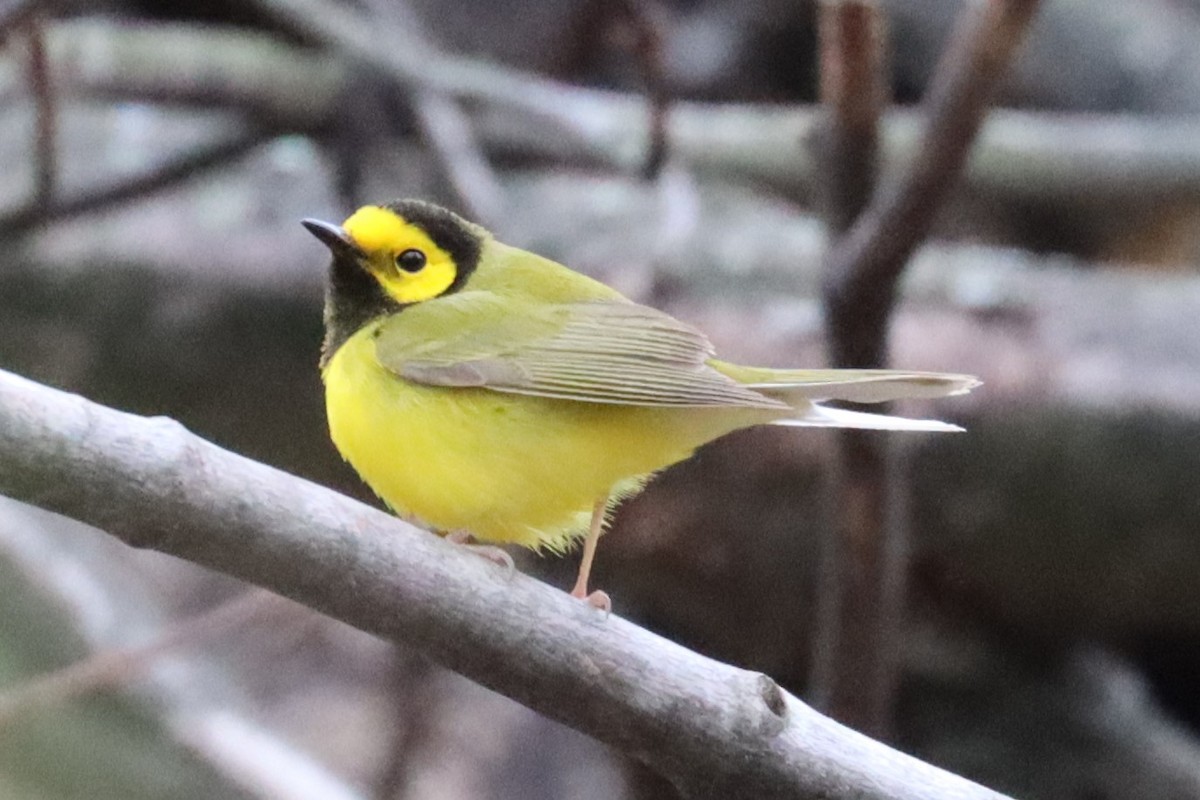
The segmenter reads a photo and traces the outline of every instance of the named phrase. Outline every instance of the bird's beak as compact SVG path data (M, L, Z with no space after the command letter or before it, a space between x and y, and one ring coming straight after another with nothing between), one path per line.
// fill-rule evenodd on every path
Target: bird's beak
M359 259L364 259L366 255L362 250L351 238L342 226L319 220L309 218L302 220L302 225L320 241L328 247L335 257L344 255Z

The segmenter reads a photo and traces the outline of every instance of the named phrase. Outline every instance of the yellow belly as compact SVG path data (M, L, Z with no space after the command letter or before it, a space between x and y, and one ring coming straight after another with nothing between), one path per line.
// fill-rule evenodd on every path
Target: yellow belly
M465 530L486 541L563 550L585 529L595 502L606 497L635 490L650 473L689 456L697 446L737 428L769 420L762 413L728 409L660 409L586 403L520 396L487 390L432 387L405 382L377 365L372 338L359 332L340 348L325 368L326 400L331 436L339 451L374 491L399 514L442 532Z

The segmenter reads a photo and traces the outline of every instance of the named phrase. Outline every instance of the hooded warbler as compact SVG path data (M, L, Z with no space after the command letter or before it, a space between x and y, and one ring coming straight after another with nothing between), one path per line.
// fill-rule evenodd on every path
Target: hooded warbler
M586 592L591 564L607 511L620 499L637 492L653 473L690 456L698 446L740 428L762 424L902 430L958 430L952 425L823 407L820 400L871 402L962 394L978 384L971 376L882 370L795 370L746 367L718 360L708 339L695 328L653 308L634 303L607 286L539 255L498 242L488 231L440 207L415 199L361 208L340 225L309 219L303 225L332 251L324 314L325 336L321 359L330 434L339 452L396 513L443 534L468 532L481 541L561 551L585 537L585 548L573 595L606 607L607 595Z

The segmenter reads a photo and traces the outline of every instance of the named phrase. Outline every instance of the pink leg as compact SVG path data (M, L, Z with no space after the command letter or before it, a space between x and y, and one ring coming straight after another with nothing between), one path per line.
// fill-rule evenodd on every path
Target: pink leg
M586 600L589 605L607 612L611 612L611 600L606 592L596 590L589 594L587 590L590 574L595 555L598 540L602 532L604 521L604 513L607 506L608 498L604 498L597 502L594 508L588 535L585 542L577 580L571 594L575 598Z

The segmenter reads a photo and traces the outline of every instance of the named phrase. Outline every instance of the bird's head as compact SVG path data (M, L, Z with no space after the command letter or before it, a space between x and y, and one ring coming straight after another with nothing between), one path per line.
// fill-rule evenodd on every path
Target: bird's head
M401 306L426 301L460 289L478 265L485 232L477 226L440 207L417 200L403 200L384 206L363 206L339 225L312 219L303 220L305 227L331 250L334 264L329 278L334 292L342 285L353 285L367 278L375 282L386 298Z
M383 315L457 291L464 286L479 264L488 232L441 207L418 200L402 200L383 206L363 206L340 225L313 219L302 220L305 227L332 252L326 297L324 364L350 336L368 322Z

